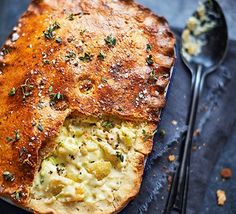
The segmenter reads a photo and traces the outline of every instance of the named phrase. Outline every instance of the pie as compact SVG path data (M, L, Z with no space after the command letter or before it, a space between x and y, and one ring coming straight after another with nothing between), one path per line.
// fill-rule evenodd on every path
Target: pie
M102 0L34 0L19 21L13 32L2 48L0 58L0 161L0 196L12 201L22 207L38 213L118 213L139 191L146 157L151 152L153 134L160 119L160 113L165 104L165 96L175 58L174 53L175 38L165 19L154 14L149 10L132 1Z

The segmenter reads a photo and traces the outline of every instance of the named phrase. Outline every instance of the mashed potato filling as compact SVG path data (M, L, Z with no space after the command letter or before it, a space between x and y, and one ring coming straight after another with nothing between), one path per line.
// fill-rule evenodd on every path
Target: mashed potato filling
M202 3L200 3L195 14L188 19L186 28L185 29L182 34L183 54L187 60L191 60L192 57L197 55L200 54L203 46L206 45L206 39L202 37L203 34L207 32L214 28L216 24L214 20L211 19L207 13L206 6Z
M42 161L41 167L35 178L31 191L32 198L37 199L45 199L47 203L52 203L56 201L65 202L86 202L95 203L100 201L107 200L112 202L114 199L113 193L119 189L122 181L125 177L124 173L129 162L130 151L134 150L133 145L142 138L147 137L147 129L144 123L138 125L134 123L114 120L105 120L90 118L68 118L65 122L56 140L57 145L54 151L47 158Z

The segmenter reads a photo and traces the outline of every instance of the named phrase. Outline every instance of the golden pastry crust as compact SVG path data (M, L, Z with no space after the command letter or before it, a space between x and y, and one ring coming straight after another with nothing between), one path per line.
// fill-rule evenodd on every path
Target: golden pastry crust
M165 103L165 90L169 82L170 69L173 65L174 59L174 46L175 40L165 19L157 16L132 1L88 0L34 0L20 20L14 32L2 49L0 60L0 150L1 154L0 159L0 175L9 172L14 176L14 181L8 181L5 176L0 176L0 194L26 206L29 198L29 188L39 167L41 159L40 150L46 151L53 148L50 139L54 138L68 115L75 114L99 117L108 116L131 121L149 121L150 130L154 130L154 126L159 120L159 114ZM137 179L136 189L121 202L117 202L117 211L138 192L143 170L143 156L139 162L137 170L140 174ZM141 144L139 149L145 156L151 151L152 143L148 141ZM147 49L147 44L151 45L151 50Z

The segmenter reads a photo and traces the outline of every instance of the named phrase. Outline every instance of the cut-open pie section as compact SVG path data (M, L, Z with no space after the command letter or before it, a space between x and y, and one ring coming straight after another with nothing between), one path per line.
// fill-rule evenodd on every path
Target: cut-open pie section
M125 121L109 118L104 118L100 119L89 117L75 117L66 119L66 120L58 136L55 140L56 146L52 153L47 156L42 162L41 166L35 178L31 191L31 206L37 210L38 204L46 213L55 210L59 213L73 213L75 208L82 213L91 212L89 213L112 212L117 211L115 207L120 207L120 203L127 203L137 192L140 186L140 182L143 171L145 155L151 148L145 148L145 142L151 141L153 131L147 123Z
M174 50L175 39L165 19L154 14L148 9L132 1L94 0L33 0L15 28L14 33L5 43L0 52L0 94L0 149L1 153L0 160L0 196L11 200L18 205L37 213L72 214L100 213L105 214L118 212L137 194L141 184L145 158L152 151L152 134L160 120L160 113L165 105L165 97L175 59ZM17 34L19 38L12 41L12 36Z

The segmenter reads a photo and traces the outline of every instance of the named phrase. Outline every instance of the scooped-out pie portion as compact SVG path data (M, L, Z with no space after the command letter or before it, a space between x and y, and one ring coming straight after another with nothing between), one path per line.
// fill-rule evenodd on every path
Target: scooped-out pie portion
M38 213L81 213L106 214L119 212L138 193L141 183L145 160L152 149L152 137L160 119L160 113L165 105L165 96L170 79L171 69L175 60L174 51L175 38L164 18L153 14L150 10L143 7L131 0L33 0L8 39L0 51L0 174L0 196L11 200L22 207Z
M65 213L72 211L71 205L75 211L77 208L82 213L113 212L119 209L120 201L133 197L139 190L141 175L140 171L143 167L143 161L145 156L142 152L143 141L151 141L153 135L147 123L135 123L126 121L111 119L99 119L91 118L67 118L60 132L55 141L56 145L55 149L43 160L40 168L35 178L31 191L31 198L30 205L36 209L43 206L46 212L57 209L57 213Z

